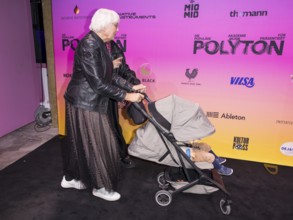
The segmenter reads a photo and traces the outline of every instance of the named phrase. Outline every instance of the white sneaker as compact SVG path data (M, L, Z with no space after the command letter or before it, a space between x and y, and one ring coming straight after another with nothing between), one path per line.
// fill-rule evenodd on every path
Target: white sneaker
M112 191L108 191L103 187L104 188L96 189L95 188L92 190L92 194L97 197L101 198L108 201L114 201L119 200L121 196L120 195L119 193Z
M74 188L80 190L86 189L86 186L81 182L83 181L72 179L74 180L68 181L64 178L66 177L64 175L63 178L61 182L61 186L64 188Z

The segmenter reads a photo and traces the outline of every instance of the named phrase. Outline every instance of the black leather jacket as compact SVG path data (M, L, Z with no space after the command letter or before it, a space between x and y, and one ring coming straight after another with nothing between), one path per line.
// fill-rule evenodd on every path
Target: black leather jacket
M109 97L118 101L123 101L126 95L126 91L130 91L133 85L113 72L113 64L104 42L102 40L96 33L90 31L79 43L76 49L74 59L73 73L64 96L65 100L78 108L105 113L107 110L109 99Z
M119 57L123 57L122 62L118 69L115 69L114 72L118 72L118 75L129 82L134 85L137 85L141 83L140 81L136 76L135 72L129 68L128 64L126 63L126 59L124 53L121 48L117 45L115 41L112 40L110 43L111 45L111 56L112 60L113 60Z

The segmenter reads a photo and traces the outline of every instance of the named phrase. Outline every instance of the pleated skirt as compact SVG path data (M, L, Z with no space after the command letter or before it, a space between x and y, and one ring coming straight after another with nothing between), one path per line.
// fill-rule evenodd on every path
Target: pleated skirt
M109 119L109 112L106 114L102 114L98 112L90 111L74 107L70 103L66 102L66 132L63 143L63 164L65 177L68 179L74 179L81 180L87 187L100 188L104 187L108 190L113 190L116 188L119 175L120 162L119 149L115 135L112 128L113 127Z

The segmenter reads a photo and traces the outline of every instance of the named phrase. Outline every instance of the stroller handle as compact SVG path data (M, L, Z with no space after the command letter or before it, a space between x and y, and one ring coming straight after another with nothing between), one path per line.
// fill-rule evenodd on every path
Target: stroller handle
M131 89L130 92L140 93L140 94L144 95L144 99L145 99L149 102L153 102L151 100L145 92L140 92L136 90ZM133 104L134 104L134 103L133 102Z

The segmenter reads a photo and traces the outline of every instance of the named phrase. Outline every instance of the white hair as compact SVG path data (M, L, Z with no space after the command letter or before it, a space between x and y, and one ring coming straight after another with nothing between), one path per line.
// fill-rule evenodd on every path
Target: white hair
M101 31L109 25L112 24L118 24L120 20L120 18L119 16L115 11L107 9L102 8L98 10L97 10L93 16L91 20L91 25L90 23L89 29L92 31L99 32Z

